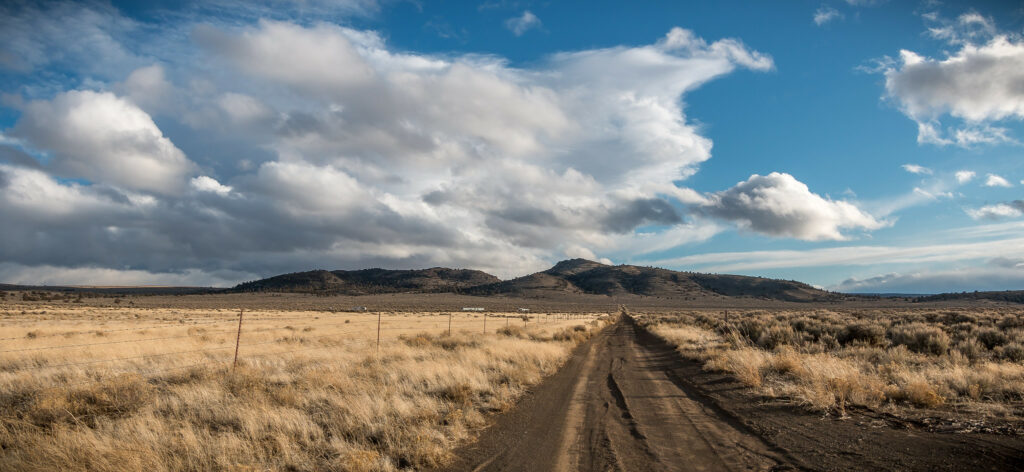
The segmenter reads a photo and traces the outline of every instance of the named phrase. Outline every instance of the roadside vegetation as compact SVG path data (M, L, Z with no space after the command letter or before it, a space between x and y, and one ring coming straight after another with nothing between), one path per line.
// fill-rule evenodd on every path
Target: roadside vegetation
M881 310L863 311L833 311L829 310L732 312L727 319L724 312L688 312L670 315L635 315L637 321L676 346L683 355L703 362L706 370L726 372L762 395L790 399L811 409L844 415L850 406L890 409L941 409L991 417L1018 418L1024 416L1024 309L954 309L901 312Z
M485 425L488 415L509 409L525 389L559 368L573 348L606 324L609 317L581 317L577 320L489 320L488 334L482 334L477 315L462 315L472 330L458 323L449 336L443 315L431 314L391 316L378 352L374 344L371 314L328 319L284 313L256 315L243 334L243 353L236 368L230 368L235 336L232 327L181 325L182 313L163 313L155 318L137 310L119 310L117 318L95 314L80 318L51 306L35 321L32 314L12 308L10 317L0 319L4 334L19 339L3 341L0 368L0 470L178 471L198 470L386 471L444 467L454 447ZM84 352L36 347L106 343ZM144 343L117 343L131 336L174 340ZM159 321L167 324L143 331L130 331L130 327ZM92 359L126 358L115 367ZM168 357L158 352L201 351Z

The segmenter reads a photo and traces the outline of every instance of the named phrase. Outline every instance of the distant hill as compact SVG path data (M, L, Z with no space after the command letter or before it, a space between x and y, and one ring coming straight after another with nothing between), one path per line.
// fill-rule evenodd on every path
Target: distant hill
M917 302L948 301L965 300L986 300L1015 303L1024 303L1024 290L1009 290L1007 291L983 291L952 293L945 293L933 295L921 296L912 299L912 301Z
M614 296L619 295L636 295L669 298L691 299L713 297L747 297L799 302L836 300L843 299L843 295L827 292L799 282L745 276L705 274L673 271L659 268L627 265L611 266L583 259L573 259L560 262L550 269L518 278L468 289L465 293L487 295L497 294L540 295L553 292L564 292Z
M255 281L240 284L231 291L248 292L291 292L354 295L409 292L456 292L465 288L500 282L499 278L481 271L462 269L434 268L418 270L391 270L375 268L349 271L341 270L330 271L318 270L285 274Z
M613 266L582 259L573 259L560 262L548 270L504 281L482 271L438 268L419 270L398 270L370 269L350 271L332 271L320 270L287 274L238 285L232 291L251 292L256 291L295 292L348 295L409 292L455 292L479 296L506 295L541 297L553 297L566 294L582 294L612 296L631 295L690 300L729 297L758 298L798 302L842 300L844 295L827 292L799 282L745 276L704 274L673 271L659 268L624 265Z

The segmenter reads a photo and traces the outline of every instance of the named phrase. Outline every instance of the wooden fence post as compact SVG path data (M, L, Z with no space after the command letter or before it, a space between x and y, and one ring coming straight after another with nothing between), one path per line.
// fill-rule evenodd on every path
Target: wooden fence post
M239 317L239 321L238 328L236 336L236 345L233 364L232 368L237 367L238 356L240 343L240 336L242 325L244 309L240 309Z
M376 349L379 354L380 341L381 323L381 312L378 312L377 329L377 338Z

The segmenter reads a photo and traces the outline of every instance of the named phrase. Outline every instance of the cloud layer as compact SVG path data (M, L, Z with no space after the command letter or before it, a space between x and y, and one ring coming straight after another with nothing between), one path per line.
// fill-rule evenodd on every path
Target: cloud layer
M687 92L740 68L762 71L773 68L773 60L733 39L708 41L677 27L652 44L563 52L527 68L510 67L501 57L474 55L430 55L394 50L378 33L322 23L304 25L278 21L184 24L163 36L177 39L166 58L139 53L153 48L120 40L133 24L111 11L79 7L79 15L39 15L21 19L55 32L74 17L75 29L102 32L106 54L92 53L103 73L92 82L49 93L22 89L18 120L0 143L0 218L20 224L0 227L0 257L19 278L38 273L33 267L65 268L77 277L118 269L130 274L175 274L201 281L237 279L310 268L464 266L510 276L541 268L564 255L637 254L707 239L722 229L708 218L726 219L763 234L812 240L848 238L842 230L870 230L883 225L850 203L820 197L788 174L758 176L722 193L704 195L676 186L711 156L711 142L688 122L682 106ZM38 47L61 48L56 42L35 40L17 46L5 66L8 73L38 74L52 54L33 54Z

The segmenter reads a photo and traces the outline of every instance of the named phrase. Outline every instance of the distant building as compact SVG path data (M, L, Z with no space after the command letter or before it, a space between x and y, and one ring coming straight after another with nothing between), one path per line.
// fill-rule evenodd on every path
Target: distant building
M530 312L530 309L526 308L519 308L518 311L523 313L527 313Z
M464 307L463 306L462 311L473 311L480 312L485 311L485 308L481 307Z
M367 311L367 307L365 306L354 306L356 307L352 307L351 311L361 312L366 311Z

